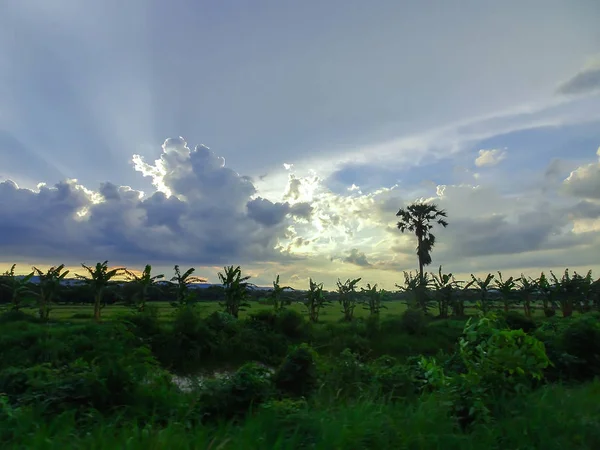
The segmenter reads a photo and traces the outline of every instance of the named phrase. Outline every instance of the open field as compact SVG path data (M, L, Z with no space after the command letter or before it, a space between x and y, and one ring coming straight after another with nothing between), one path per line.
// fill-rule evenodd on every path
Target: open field
M51 317L56 320L66 320L77 323L93 319L93 305L56 304L51 308ZM117 319L132 313L132 308L122 304L113 304L105 307L102 312L103 318L107 320ZM343 313L339 304L331 304L324 307L320 313L320 321L325 323L343 320ZM169 302L158 302L149 303L155 308L161 321L167 321L171 320L176 310ZM406 304L400 301L384 302L385 308L381 313L382 318L390 315L395 316L402 314L407 308ZM223 311L223 307L217 302L197 302L195 307L202 318L216 311ZM253 314L263 311L268 311L274 308L270 305L255 302L250 302L251 306L240 312L239 319L244 319ZM285 307L306 316L306 307L300 303L294 303ZM366 318L370 315L368 309L360 306L355 309L354 318ZM532 309L533 317L544 318L543 312L539 306ZM473 314L477 311L475 307L471 306L466 308L467 314ZM33 315L38 312L34 307L23 310ZM514 307L510 310L521 312L522 308ZM7 304L0 308L0 312L9 308ZM496 304L495 309L500 310L502 305ZM435 314L435 307L431 311Z

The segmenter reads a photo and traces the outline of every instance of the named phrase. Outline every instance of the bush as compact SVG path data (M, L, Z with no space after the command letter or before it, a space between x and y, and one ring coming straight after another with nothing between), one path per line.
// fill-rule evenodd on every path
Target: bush
M205 322L208 326L208 327L217 332L225 332L231 335L235 330L236 325L239 320L229 314L221 311L215 311L208 316L205 320Z
M125 316L123 320L133 325L133 330L135 334L143 338L148 339L157 336L162 332L158 316L158 311L156 307L152 305L148 305L144 311L142 312Z
M157 351L159 358L163 364L179 373L188 373L198 369L202 364L204 359L208 359L219 345L216 334L192 307L183 307L176 311L171 332L162 337L157 346Z
M43 323L38 317L31 314L26 313L20 310L16 311L11 310L4 312L0 315L0 324L15 322Z
M510 330L522 330L526 333L530 333L536 329L537 325L534 320L525 316L519 312L515 311L510 311L502 315L503 319Z
M357 354L352 352L350 349L345 349L339 356L334 358L325 366L324 371L325 385L331 393L337 397L339 396L354 397L368 389L369 382L371 381L371 371L369 365L362 362Z
M273 396L273 389L269 370L263 366L253 363L247 363L230 376L206 381L200 392L198 400L200 411L205 420L212 420L240 418L247 414L252 407L257 407Z
M275 311L271 310L262 310L255 313L250 314L247 322L250 326L258 331L274 331L276 325L277 319L277 315Z
M388 356L382 356L371 363L369 368L372 373L372 379L378 391L378 393L385 396L391 400L395 400L415 396L417 389L414 378L411 373L410 369L405 365L399 363L395 358Z
M597 314L588 314L573 320L563 332L561 338L563 348L567 354L572 355L578 359L573 365L572 376L580 380L586 380L591 379L600 374L600 316Z
M296 311L288 309L285 309L278 313L276 321L276 330L290 339L294 340L303 338L307 336L307 329L308 325L303 315Z
M423 311L419 309L408 309L402 313L400 323L401 330L411 335L421 335L425 334L428 322L427 318Z
M157 407L165 414L173 405L161 408L156 400L169 402L168 395L159 400L155 393L158 386L166 387L171 386L146 347L118 355L101 354L92 361L79 359L60 367L54 367L49 363L41 364L26 368L10 368L0 372L0 391L4 392L12 404L20 406L31 406L47 415L52 415L71 410L77 413L83 413L91 408L102 414L108 414L123 407L135 408L147 415L151 415Z
M314 391L318 383L318 377L316 363L317 356L315 351L307 344L302 344L294 348L287 354L284 360L275 373L273 379L275 386L284 394L297 397L306 397Z

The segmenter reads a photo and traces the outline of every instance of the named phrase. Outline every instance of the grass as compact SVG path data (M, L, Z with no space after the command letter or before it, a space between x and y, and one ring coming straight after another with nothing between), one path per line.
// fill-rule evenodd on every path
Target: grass
M67 320L73 322L92 320L93 314L93 305L69 305L59 304L54 305L50 313L50 318L56 320ZM120 304L106 306L102 311L102 317L106 319L117 319L132 313L131 308ZM340 305L334 304L325 307L320 313L320 322L336 322L343 318ZM153 302L150 304L157 308L159 318L164 321L170 320L175 309L169 302ZM216 311L224 311L218 302L198 302L196 308L202 317L206 317ZM266 310L272 310L272 306L253 302L251 307L240 313L240 319L243 319L254 313ZM406 310L406 304L399 302L389 302L382 314L398 315ZM302 304L292 304L287 308L305 315L307 310ZM355 311L355 318L368 317L369 311L358 306ZM24 309L27 313L37 314L37 309Z
M145 425L123 421L116 417L109 419L97 418L87 432L76 432L76 424L69 413L43 422L34 416L15 421L13 431L17 439L6 443L12 449L171 449L203 449L240 450L313 448L318 449L418 449L461 450L532 449L556 450L571 449L590 450L600 448L600 382L593 382L576 387L550 386L507 404L504 413L494 423L477 425L470 434L461 432L449 416L442 400L432 395L414 403L385 403L368 398L344 405L326 405L318 408L308 407L292 417L285 418L265 409L249 417L239 424L227 423L191 428L180 422L171 422L165 426Z
M75 323L89 320L93 318L93 305L73 305L57 304L52 307L50 318L56 320L67 320ZM326 323L339 321L344 317L339 304L331 304L324 307L320 313L319 320ZM129 314L133 311L127 306L120 304L106 306L101 312L104 319L117 319ZM171 320L175 308L168 302L153 302L149 304L157 308L159 318L163 321ZM391 315L396 316L402 314L406 309L406 303L398 301L384 303L387 308L382 310L381 316ZM206 317L216 311L224 311L218 302L198 302L196 307L202 317ZM271 310L272 306L253 301L250 308L240 312L240 319L243 319L254 313L266 310ZM354 317L359 318L365 318L369 316L369 311L360 305L355 308ZM306 316L306 307L299 303L295 303L286 307ZM537 318L544 318L542 309L533 309L533 316ZM37 314L37 309L28 308L23 310L32 314ZM467 307L466 311L469 315L475 312L475 308ZM512 309L521 312L521 307L517 307ZM5 304L4 309L8 309Z

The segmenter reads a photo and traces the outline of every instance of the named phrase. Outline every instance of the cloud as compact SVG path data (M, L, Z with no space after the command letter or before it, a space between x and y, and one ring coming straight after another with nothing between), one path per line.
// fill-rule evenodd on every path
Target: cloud
M354 264L361 267L370 267L371 265L366 256L364 252L360 252L357 248L352 248L349 252L347 256L343 258L343 262L347 263Z
M205 146L197 146L192 152L181 137L164 141L162 155L151 165L139 157L134 157L136 171L151 178L156 190L150 196L126 186L118 186L109 182L102 183L95 192L69 180L50 187L43 186L37 191L20 188L11 181L0 183L0 203L3 213L0 219L0 247L6 256L34 258L41 260L65 259L68 264L91 259L109 259L119 263L142 263L146 262L212 264L228 262L269 261L286 261L287 255L274 249L285 236L287 228L297 220L308 221L313 209L306 202L274 202L260 197L251 181L225 166L225 161Z
M0 250L7 259L72 264L108 259L114 264L171 266L175 263L214 267L224 264L242 264L257 276L256 281L268 283L275 273L295 278L301 286L308 277L333 284L338 277L361 276L361 270L369 268L369 278L391 288L403 270L416 268L415 237L409 233L402 234L396 227L398 209L417 199L432 200L448 211L450 226L446 229L435 227L433 232L438 238L433 254L433 268L440 264L456 273L491 271L508 268L547 267L574 260L573 251L581 255L581 264L593 262L593 249L600 251L600 203L590 182L598 166L597 162L552 159L538 173L526 172L530 183L508 191L500 181L521 176L514 168L497 168L498 178L484 176L476 183L414 183L418 176L365 192L359 189L332 190L327 179L312 171L304 175L290 171L279 177L281 184L266 196L249 178L237 173L209 148L200 145L191 150L182 138L166 139L159 157L151 163L140 157L134 157L134 170L151 180L155 190L146 192L104 181L95 190L85 187L75 180L67 180L50 187L42 185L36 190L22 189L10 180L0 184Z
M582 95L600 92L600 59L597 58L589 63L581 70L571 78L560 85L557 89L557 93L563 95Z
M498 149L491 149L487 150L483 149L479 151L478 157L475 160L475 165L478 167L488 166L492 166L496 165L500 162L505 159L507 155L506 151Z
M564 181L564 191L571 195L582 198L600 200L600 160L599 162L587 164L579 167L570 173L570 174ZM600 158L600 146L597 153Z

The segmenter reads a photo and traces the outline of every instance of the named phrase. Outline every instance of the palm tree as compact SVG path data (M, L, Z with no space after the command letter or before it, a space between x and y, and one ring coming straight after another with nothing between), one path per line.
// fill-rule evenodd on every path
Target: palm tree
M1 285L11 292L11 310L19 312L23 305L23 300L33 292L29 287L30 282L36 271L34 271L22 277L16 276L15 273L16 264L13 264L10 270L5 272L2 276L7 281Z
M148 299L149 292L154 286L155 288L156 281L164 278L164 274L161 274L153 276L151 274L151 265L146 265L141 275L137 275L129 270L125 270L127 275L127 279L135 285L136 291L134 295L135 306L139 312L144 312L146 303Z
M52 267L45 273L36 267L32 268L39 277L40 292L38 296L39 300L39 315L41 320L48 320L49 317L50 305L56 296L61 286L61 283L69 272L68 270L63 272L64 264L57 267Z
M88 272L88 275L80 275L76 274L76 277L91 287L94 293L94 318L98 323L101 318L101 314L102 302L105 290L109 285L112 279L116 276L123 274L126 270L125 268L116 268L109 271L108 264L108 260L101 263L99 262L93 268L84 264L81 264L84 269Z
M435 237L431 232L434 222L444 227L448 227L448 223L445 219L447 215L446 211L438 208L437 204L431 203L418 202L410 205L406 209L401 208L396 215L401 218L397 226L403 234L406 230L416 235L418 243L416 250L419 263L419 273L421 280L424 275L424 266L431 264L432 260L431 253L435 243Z

